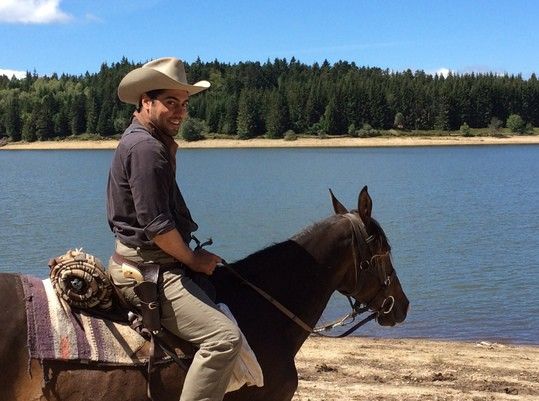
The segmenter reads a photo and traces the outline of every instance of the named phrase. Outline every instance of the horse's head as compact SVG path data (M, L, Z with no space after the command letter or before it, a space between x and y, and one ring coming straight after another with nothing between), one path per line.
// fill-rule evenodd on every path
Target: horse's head
M403 321L406 317L409 305L409 301L404 293L391 260L391 249L384 231L375 219L371 217L372 209L372 200L365 185L359 195L358 209L350 212L338 201L330 190L333 206L336 214L341 215L349 222L352 251L347 255L350 255L343 265L347 268L344 273L342 282L338 289L342 293L353 298L360 304L365 305L372 310L378 312L377 319L378 323L384 326L392 326Z

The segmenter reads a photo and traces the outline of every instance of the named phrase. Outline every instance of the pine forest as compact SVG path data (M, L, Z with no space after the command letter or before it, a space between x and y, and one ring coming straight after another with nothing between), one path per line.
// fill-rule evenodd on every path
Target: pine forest
M230 63L196 61L186 65L188 81L209 80L212 85L209 90L190 99L189 108L190 122L182 134L188 141L210 135L227 135L245 139L256 137L281 138L286 135L350 135L354 136L377 135L386 130L397 130L404 133L431 130L443 132L459 130L465 134L474 129L484 128L493 131L505 126L517 133L527 133L539 126L539 83L534 73L526 79L519 75L477 74L432 75L421 71L408 71L395 72L374 67L363 67L343 60L332 65L326 61L321 64L306 65L293 58L270 61ZM120 102L116 94L118 83L127 72L140 65L124 59L117 63L102 65L99 72L77 76L67 75L38 76L30 72L23 78L0 76L0 137L6 137L11 141L57 140L72 136L91 135L99 137L118 137L129 123L134 107Z

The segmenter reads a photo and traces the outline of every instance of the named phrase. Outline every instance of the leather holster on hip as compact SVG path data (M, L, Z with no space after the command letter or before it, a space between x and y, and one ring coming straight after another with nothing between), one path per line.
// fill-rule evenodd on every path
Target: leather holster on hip
M153 263L143 263L138 266L143 276L144 280L135 286L133 290L140 300L142 317L144 327L154 334L155 334L161 330L160 315L160 309L158 297L158 283L160 265Z

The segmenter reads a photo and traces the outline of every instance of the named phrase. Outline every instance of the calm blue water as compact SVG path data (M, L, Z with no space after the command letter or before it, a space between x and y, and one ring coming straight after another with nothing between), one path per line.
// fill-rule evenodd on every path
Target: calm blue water
M371 323L356 334L390 337L418 337L471 340L488 340L539 344L539 146L484 146L475 147L340 149L286 149L184 150L179 153L179 181L192 212L200 226L199 238L213 237L215 242L212 250L231 261L278 241L284 240L308 225L332 214L327 188L332 189L346 206L355 207L358 191L367 184L374 203L374 213L392 242L394 264L413 307L405 323L395 328L383 328ZM106 261L112 249L112 238L106 222L104 192L112 151L3 151L0 155L0 271L17 271L45 277L48 273L47 260L71 248L81 247ZM346 310L347 300L335 296L324 315L327 321Z

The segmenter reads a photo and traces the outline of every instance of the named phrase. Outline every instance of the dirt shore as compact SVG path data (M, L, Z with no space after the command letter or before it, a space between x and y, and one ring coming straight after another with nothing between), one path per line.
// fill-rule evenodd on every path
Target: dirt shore
M381 339L365 338L329 339L313 337L308 339L296 357L299 379L299 386L293 401L350 401L357 400L410 401L427 400L446 401L539 400L539 347L481 342L476 343L437 341L410 339Z
M525 136L479 137L466 137L458 136L436 137L421 136L409 137L382 137L366 138L334 137L322 139L318 138L299 138L293 141L289 141L282 139L268 139L258 138L249 140L227 139L214 139L192 142L178 141L180 148L277 148L310 147L397 147L420 146L459 146L466 145L539 144L539 136L535 135ZM86 141L65 140L63 141L52 141L24 143L25 142L10 143L0 148L0 150L43 150L66 149L114 149L117 145L117 140Z

